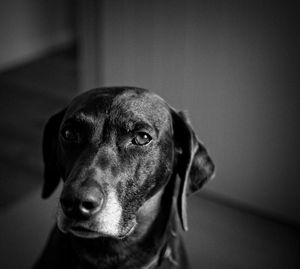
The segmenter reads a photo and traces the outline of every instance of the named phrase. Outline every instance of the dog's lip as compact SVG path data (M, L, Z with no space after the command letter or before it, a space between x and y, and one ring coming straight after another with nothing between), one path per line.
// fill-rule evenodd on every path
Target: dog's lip
M98 232L91 229L87 228L83 226L72 226L68 229L69 231L69 232L78 237L87 238L96 238L101 236L102 235Z
M102 237L111 237L100 232L85 227L81 225L76 225L68 228L68 231L75 236L78 237L89 239L97 238ZM126 230L124 234L117 236L114 238L123 239L127 237L132 234L135 229L137 223L134 221Z
M135 229L136 225L137 225L136 221L133 221L133 222L128 228L123 235L118 236L119 239L123 239L127 237L132 234Z

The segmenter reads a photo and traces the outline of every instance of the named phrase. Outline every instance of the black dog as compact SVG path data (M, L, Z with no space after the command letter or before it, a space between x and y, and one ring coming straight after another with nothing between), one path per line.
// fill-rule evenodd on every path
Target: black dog
M187 230L186 196L198 190L213 174L214 166L204 147L197 139L192 128L183 113L177 112L158 96L144 89L125 87L95 89L84 93L73 100L67 108L51 117L44 130L43 152L45 165L43 197L47 198L56 188L61 177L64 182L57 214L57 227L53 231L44 252L34 268L117 268L121 269L188 268L185 251L177 229L178 216L184 230Z

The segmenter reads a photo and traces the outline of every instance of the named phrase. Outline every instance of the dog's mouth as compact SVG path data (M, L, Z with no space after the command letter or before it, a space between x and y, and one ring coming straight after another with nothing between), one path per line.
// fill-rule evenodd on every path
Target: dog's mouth
M122 239L127 237L133 233L136 227L137 223L138 222L134 221L126 228L128 229L125 229L122 235L118 236L119 239Z
M69 232L75 236L82 238L89 238L91 239L100 237L102 235L99 232L86 228L82 226L74 226L69 228Z
M117 239L123 239L127 237L133 233L135 229L137 223L134 221L119 234L114 236L110 235L94 230L85 227L80 225L72 226L68 228L68 232L77 237L83 238L86 239L94 239L102 237L113 237Z

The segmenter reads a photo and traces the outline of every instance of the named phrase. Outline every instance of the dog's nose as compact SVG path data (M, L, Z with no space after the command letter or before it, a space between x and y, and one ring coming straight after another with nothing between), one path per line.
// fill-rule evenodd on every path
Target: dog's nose
M101 208L103 201L102 195L100 191L94 188L85 188L77 191L71 190L63 191L61 196L60 201L64 214L70 218L79 219L89 218L96 214Z
M100 210L101 200L97 197L92 194L88 193L90 194L84 196L82 200L80 201L79 205L79 209L81 213L82 214L88 216L92 215L96 213Z

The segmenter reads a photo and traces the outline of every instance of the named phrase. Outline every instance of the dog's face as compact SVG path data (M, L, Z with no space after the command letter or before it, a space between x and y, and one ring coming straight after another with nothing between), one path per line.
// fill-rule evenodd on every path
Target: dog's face
M45 177L44 197L48 196L56 186L59 178L63 178L64 184L58 208L57 221L59 229L79 237L90 238L105 236L117 238L122 238L132 233L137 225L137 217L142 207L149 201L161 193L174 172L174 161L176 152L185 151L185 146L176 141L174 113L164 101L156 95L145 90L132 88L106 88L89 91L75 98L64 111L52 117L45 128L44 141ZM205 154L205 161L198 164L201 177L198 181L191 182L191 188L197 188L212 175L212 162L207 169L210 160L205 150L201 149ZM184 156L183 164L178 169L179 176L184 179L186 171L194 168L190 163L194 161L188 156ZM196 139L189 134L188 140ZM177 115L177 121L184 121ZM184 132L190 132L187 126ZM195 166L192 173L197 173ZM184 183L181 189L186 189Z

